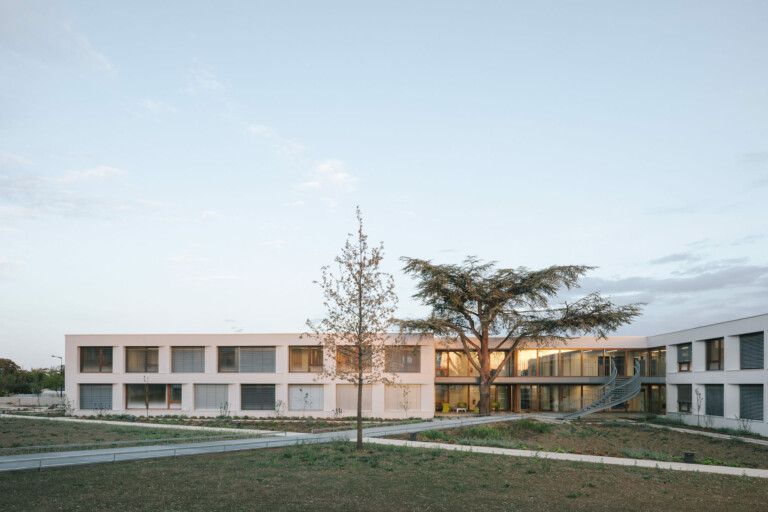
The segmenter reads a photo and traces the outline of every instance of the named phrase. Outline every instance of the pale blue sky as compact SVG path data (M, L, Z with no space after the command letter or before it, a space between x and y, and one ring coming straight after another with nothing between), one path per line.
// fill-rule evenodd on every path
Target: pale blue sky
M0 352L26 367L52 365L51 354L62 355L65 333L230 332L295 332L323 313L320 291L312 285L354 228L354 206L361 205L370 239L386 243L386 268L396 275L403 317L422 312L410 299L414 284L400 273L402 255L457 263L470 254L508 266L597 265L584 288L604 290L618 302L649 301L644 316L618 334L647 335L768 311L768 5L764 2L145 2L27 2L3 0L0 7Z

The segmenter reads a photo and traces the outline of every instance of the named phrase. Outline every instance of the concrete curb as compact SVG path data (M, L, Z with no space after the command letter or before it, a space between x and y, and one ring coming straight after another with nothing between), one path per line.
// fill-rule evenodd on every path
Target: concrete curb
M743 476L768 479L768 470L762 469L742 468L696 464L692 464L612 457L607 457L562 453L507 449L490 447L457 445L437 443L395 440L391 439L364 438L364 442L375 444L403 446L412 447L499 455L579 462L624 466L696 472L737 476Z

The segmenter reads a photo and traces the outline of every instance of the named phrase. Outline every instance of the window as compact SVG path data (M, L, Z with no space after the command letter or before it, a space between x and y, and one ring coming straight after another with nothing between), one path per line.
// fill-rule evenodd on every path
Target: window
M518 376L537 376L537 351L535 350L519 350L516 354L517 372Z
M677 346L677 352L678 372L687 372L691 371L692 347L692 343L685 343Z
M449 374L449 351L435 351L435 375L438 377L447 377Z
M352 384L336 384L336 407L348 411L353 411L357 409L357 397L358 387ZM364 384L362 390L362 410L372 410L372 390L371 385Z
M723 370L723 338L706 340L706 352L707 370Z
M387 385L385 388L385 408L389 411L402 411L407 414L410 411L420 411L421 407L421 385Z
M260 373L275 373L275 347L219 347L218 352L219 357L218 366L218 372Z
M562 350L561 354L562 376L581 376L581 350Z
M764 393L762 384L756 385L740 385L740 418L754 420L763 421L764 417Z
M159 369L158 362L158 347L126 347L126 372L133 373L157 373Z
M538 350L540 375L543 376L559 376L559 350L547 349L547 350Z
M323 371L323 347L290 347L290 357L289 372L311 372L318 373Z
M289 385L289 409L293 411L323 411L323 385L308 385Z
M181 409L181 384L126 384L126 408L131 409Z
M80 394L80 409L112 409L112 384L82 384L79 386Z
M195 409L202 410L224 410L229 409L228 392L228 384L195 384Z
M404 346L402 347L385 347L385 372L408 373L420 373L420 346Z
M740 335L740 369L764 369L764 332Z
M205 369L205 347L172 347L172 373L204 373Z
M113 354L112 347L80 347L80 371L83 373L112 373L112 368Z
M275 410L275 384L243 384L241 387L241 410Z
M344 371L353 372L358 370L358 347L356 346L337 347L337 364L340 370ZM362 350L361 360L364 373L365 372L370 372L372 368L373 353L370 347L363 347Z
M724 385L705 385L705 414L713 416L724 416Z
M678 398L678 411L682 413L691 413L692 397L692 384L682 384L677 386Z
M508 353L508 351L494 351L490 353L491 359L491 368L501 377L511 377L512 375L511 371L512 363L512 356L509 361L505 364L503 368L499 368L500 365L504 360Z

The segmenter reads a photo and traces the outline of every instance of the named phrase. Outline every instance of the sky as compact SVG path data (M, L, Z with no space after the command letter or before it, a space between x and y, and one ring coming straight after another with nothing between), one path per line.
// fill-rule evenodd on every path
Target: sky
M616 335L651 335L768 312L768 4L761 1L538 2L134 1L0 1L0 354L27 368L57 365L65 334L303 332L306 320L323 317L322 294L316 283L322 266L331 264L355 226L355 206L360 205L370 241L385 243L384 269L394 275L403 319L427 312L412 297L415 282L401 272L403 255L454 264L472 255L506 268L577 264L594 266L579 292L601 291L617 303L647 302L643 315Z

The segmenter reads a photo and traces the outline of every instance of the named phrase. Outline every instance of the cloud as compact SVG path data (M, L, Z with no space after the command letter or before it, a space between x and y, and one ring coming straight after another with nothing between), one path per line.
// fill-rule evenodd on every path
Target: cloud
M31 165L31 162L17 155L1 150L0 151L0 168L5 166L10 167L16 167L27 166Z
M245 133L256 135L270 142L278 155L283 156L292 156L304 152L306 148L301 144L294 140L286 138L281 136L269 126L254 124L250 124L245 127Z
M57 180L58 181L64 183L69 183L87 180L100 179L106 178L112 176L124 175L128 172L117 168L105 166L100 166L95 168L79 171L68 171L65 176Z
M346 165L344 161L337 159L326 159L315 166L312 173L312 178L295 186L300 190L323 189L330 189L340 191L352 191L356 178L349 174L346 170Z
M0 5L0 50L17 61L50 68L69 68L74 67L103 73L114 74L114 68L109 59L93 47L86 36L78 31L56 8L55 4L47 2L21 1L2 1Z
M692 294L718 293L724 296L734 290L758 291L768 297L768 265L747 265L745 259L736 259L711 262L701 266L692 268L669 277L661 278L637 276L613 280L597 278L585 278L582 282L582 288L588 291L592 290L614 295L633 296L633 300L648 302L659 300L671 300Z
M206 219L221 218L222 214L212 210L207 210L202 213L200 217L202 219Z
M225 88L224 84L212 73L200 67L190 69L187 75L187 85L180 91L192 96L207 93L222 92Z
M159 101L155 101L147 99L143 99L138 102L139 106L148 110L156 112L177 112L176 108Z
M198 281L202 282L221 281L240 280L239 276L225 275L217 275L213 276L206 276L190 277L186 277L181 280L185 281Z
M0 278L4 279L9 277L8 272L13 270L19 267L25 266L27 262L21 261L11 260L7 258L0 257Z
M166 206L166 204L162 202L153 200L137 199L133 199L132 202L142 205L146 206L157 207L162 207Z
M272 241L264 241L260 243L259 242L259 246L264 247L266 247L270 249L277 249L282 248L285 244L285 240L276 240Z
M170 256L165 259L170 262L179 263L200 263L209 262L210 258L205 257L193 256L186 252L185 252L177 256Z
M683 253L679 253L673 254L660 258L649 261L649 264L654 265L670 263L681 262L691 262L696 261L701 258L689 252L685 252Z

